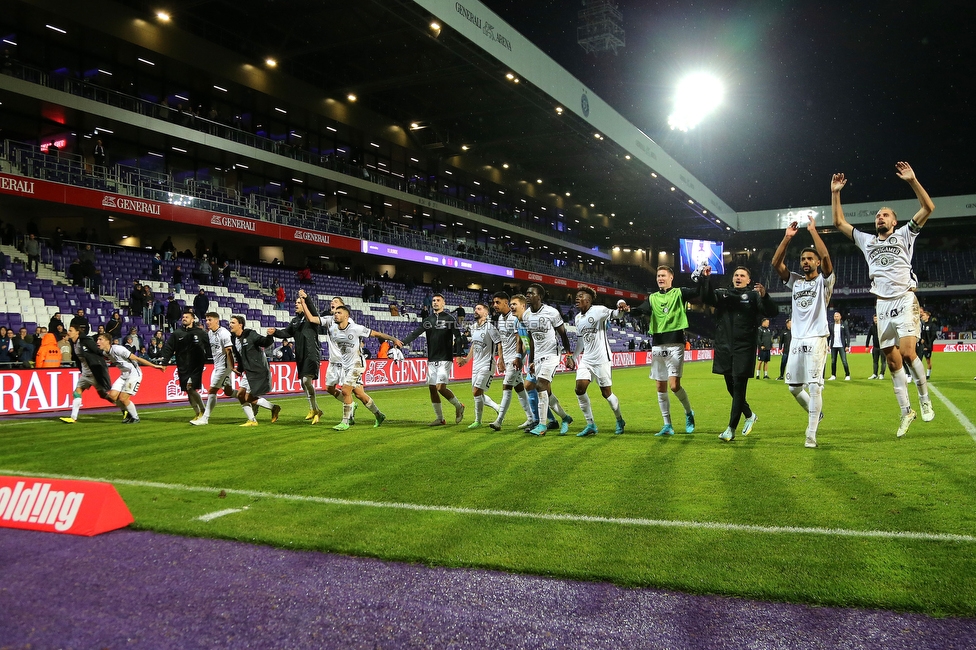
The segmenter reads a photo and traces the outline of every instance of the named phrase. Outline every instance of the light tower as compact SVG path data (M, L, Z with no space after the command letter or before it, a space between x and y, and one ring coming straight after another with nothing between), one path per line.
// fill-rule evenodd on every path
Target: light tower
M583 9L578 12L579 24L577 31L578 44L588 53L595 53L611 51L616 55L617 49L625 47L625 33L622 14L614 0L583 0Z

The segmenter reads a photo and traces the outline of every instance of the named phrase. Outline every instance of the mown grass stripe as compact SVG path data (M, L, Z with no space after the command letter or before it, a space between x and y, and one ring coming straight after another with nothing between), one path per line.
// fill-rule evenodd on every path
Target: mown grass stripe
M965 416L961 410L957 407L940 391L929 382L928 390L937 396L957 419L970 436L976 441L976 426Z
M969 543L976 543L976 536L954 534L907 531L855 530L836 528L784 526L764 526L732 523L609 517L552 513L538 513L490 509L477 509L460 507L344 499L275 493L259 491L185 485L143 481L51 474L4 469L0 469L0 474L67 480L95 481L127 486L204 493L224 493L231 495L354 507L392 509L426 512L439 512L463 515L515 518L544 521L583 523L601 523L625 526L676 528L769 534L813 535L835 537L866 538Z

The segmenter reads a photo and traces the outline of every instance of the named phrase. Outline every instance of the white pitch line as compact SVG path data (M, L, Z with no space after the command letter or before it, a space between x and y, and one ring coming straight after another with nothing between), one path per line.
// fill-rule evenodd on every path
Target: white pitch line
M201 521L208 522L214 519L246 510L248 508L229 508L231 509L226 509L209 513L195 518Z
M930 383L928 383L928 390L935 394L939 398L962 425L969 435L976 441L976 427L949 399Z
M437 512L465 515L579 523L602 523L625 526L676 528L769 534L804 534L837 537L895 539L971 543L976 543L976 536L955 534L904 531L860 530L814 527L767 526L711 522L630 518L616 518L599 516L550 513L539 513L390 502L383 502L273 493L258 491L183 485L121 479L113 479L40 473L4 469L0 468L0 474L43 478L105 482L120 485L190 492L214 493L220 491L230 495L355 507Z

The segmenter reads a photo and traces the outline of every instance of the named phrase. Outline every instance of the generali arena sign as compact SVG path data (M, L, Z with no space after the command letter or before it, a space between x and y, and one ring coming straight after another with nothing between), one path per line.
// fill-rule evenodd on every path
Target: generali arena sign
M47 181L0 174L0 193L46 201L192 225L256 235L272 239L295 240L342 250L359 251L362 246L359 239L310 231L260 220L212 212L174 203L155 201L108 192ZM178 200L185 199L180 195L172 195Z
M80 373L77 369L63 369L13 370L0 371L0 416L6 415L40 413L54 413L71 409L72 395ZM368 359L363 381L368 388L425 384L427 380L427 360L422 358L410 358L398 363L385 359ZM168 366L162 371L148 369L144 371L142 381L134 402L140 405L187 402L187 394L180 390L175 366ZM294 363L271 363L271 395L301 393L300 377ZM642 351L613 353L613 367L625 367L645 365L650 362L650 353ZM108 408L109 403L90 390L83 394L82 408ZM455 363L451 375L451 381L470 380L472 367L470 363L461 368ZM712 350L693 350L684 352L686 361L712 359ZM328 362L323 360L315 386L316 390L323 390ZM110 368L110 375L113 380L119 376L118 369ZM233 381L236 389L240 378L235 375ZM209 376L210 366L205 369L204 377ZM207 396L206 388L202 388L201 395Z

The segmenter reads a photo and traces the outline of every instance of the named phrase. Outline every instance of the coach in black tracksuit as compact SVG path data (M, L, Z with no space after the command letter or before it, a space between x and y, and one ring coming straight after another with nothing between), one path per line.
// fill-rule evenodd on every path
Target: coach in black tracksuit
M727 441L733 439L742 414L750 421L754 422L754 415L746 399L748 381L753 375L755 353L758 345L758 325L762 318L774 316L777 311L764 287L758 283L751 289L751 273L746 267L737 267L733 273L733 285L729 288L713 289L709 279L711 269L706 266L699 281L701 299L706 304L715 307L714 317L716 325L712 373L724 376L728 392L732 397L728 430L719 437Z
M198 391L202 385L202 376L209 349L209 339L207 334L195 321L194 314L189 310L185 310L182 316L181 327L175 328L166 341L160 354L162 363L168 363L175 353L178 379L181 390L187 393L189 402L197 417L205 412L205 405Z

